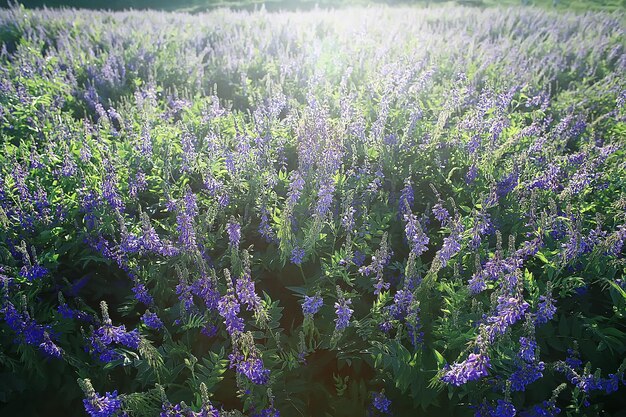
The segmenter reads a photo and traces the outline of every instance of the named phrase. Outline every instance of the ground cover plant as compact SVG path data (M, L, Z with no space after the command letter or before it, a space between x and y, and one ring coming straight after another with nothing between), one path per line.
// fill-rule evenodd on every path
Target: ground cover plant
M0 367L1 415L180 416L495 416L618 415L626 406L626 283L625 279L626 199L626 57L623 13L555 13L539 9L377 8L278 13L217 11L198 15L152 12L32 11L17 6L0 11Z

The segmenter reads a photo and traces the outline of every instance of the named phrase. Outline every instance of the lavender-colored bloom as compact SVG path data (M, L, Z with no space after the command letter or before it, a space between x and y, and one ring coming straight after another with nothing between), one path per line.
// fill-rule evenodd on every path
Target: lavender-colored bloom
M394 304L389 307L389 311L392 317L397 320L404 319L409 312L409 308L413 302L414 296L412 292L405 290L398 290L394 296Z
M111 417L119 414L117 413L121 410L122 404L121 399L118 398L117 390L112 392L114 393L107 392L101 397L95 393L89 398L82 400L86 411L91 417Z
M147 287L143 283L136 281L134 286L132 288L133 293L135 294L135 298L140 302L148 306L153 305L154 301L153 297L149 293Z
M356 250L353 255L352 262L356 265L354 266L360 267L364 264L366 257L367 256L363 253L357 250Z
M244 328L244 322L242 318L238 317L240 310L240 305L237 300L234 293L234 289L229 289L228 293L219 300L218 307L218 312L223 317L226 328L230 335L242 332Z
M38 347L43 351L45 355L51 358L60 359L62 356L62 351L50 338L49 334L45 332L44 337L44 341Z
M196 247L196 238L195 231L193 225L193 218L184 212L180 212L177 216L177 228L179 235L179 241L184 247L188 249L192 249Z
M565 362L567 366L575 370L577 370L581 368L583 363L579 356L578 352L572 349L568 349L567 352L567 356Z
M335 189L335 185L331 178L331 180L325 181L321 184L318 194L318 199L316 207L315 212L318 217L323 218L328 212L332 203L333 199L333 194Z
M140 342L140 336L138 330L126 331L125 325L114 326L109 318L106 303L102 302L101 305L103 317L103 323L99 328L95 329L89 339L88 351L98 355L101 361L106 362L119 359L120 355L113 350L114 347L121 345L133 349L138 349Z
M290 175L291 179L291 182L289 186L289 190L287 199L287 203L288 207L293 208L299 199L302 191L305 185L305 182L301 175L298 171L292 171Z
M229 243L232 247L237 248L239 247L241 235L241 226L236 221L232 221L226 224L226 228L229 238Z
M442 203L440 202L439 202L433 206L432 210L433 214L438 221L444 226L447 224L450 219L450 215L447 209L443 207Z
M306 254L304 249L300 247L296 246L297 247L294 247L292 251L290 260L293 264L300 265L303 261Z
M517 411L513 404L506 400L498 399L496 407L492 414L492 417L515 417Z
M198 214L198 206L196 196L191 189L187 188L182 205L179 209L176 218L178 233L178 240L186 249L194 249L196 246L196 233L193 226L194 219Z
M411 212L411 208L414 202L414 193L413 189L411 185L410 178L405 179L405 185L401 192L399 200L399 206L398 208L400 217L404 217Z
M238 298L241 303L246 305L248 311L258 311L261 307L261 300L255 291L255 285L249 274L246 273L241 277L236 280L235 286L235 290Z
M545 401L541 404L537 404L525 411L521 412L520 417L556 417L562 411L551 401Z
M48 269L39 265L35 264L36 265L26 265L21 268L20 272L20 276L27 278L30 282L41 278L48 274Z
M456 386L462 385L468 382L477 380L488 375L488 370L490 367L490 359L487 355L471 353L465 361L448 366L444 374L441 378L443 382Z
M506 176L496 184L496 193L499 199L500 198L504 197L508 194L517 186L519 177L518 173L514 171L510 174Z
M474 295L479 293L483 291L487 288L487 286L482 273L478 273L474 274L468 283L468 287L469 289L471 294Z
M156 313L150 312L151 311L146 311L142 317L141 319L146 326L153 329L159 330L163 328L163 323Z
M498 298L497 315L488 317L487 320L486 331L489 341L493 341L497 335L504 334L508 328L519 320L524 317L526 311L530 305L521 298L501 296Z
M374 393L372 403L373 407L380 412L386 414L390 413L389 406L390 408L391 402L385 395L383 391L378 393Z
M421 255L423 253L427 250L427 246L429 242L429 237L424 233L422 228L417 218L413 213L409 213L404 216L406 222L405 231L406 237L412 252L417 256Z
M352 302L352 300L341 297L334 305L336 312L337 316L335 320L336 325L335 328L337 331L341 331L348 327L350 319L354 311L348 307Z
M191 134L186 132L181 135L182 155L182 160L181 169L185 172L190 172L194 163L197 159L197 155L195 147L196 138Z
M323 300L321 296L316 295L312 297L306 296L304 297L304 301L302 305L303 314L306 316L312 316L316 314L320 310L323 305Z
M466 174L465 181L468 185L474 182L476 179L478 175L478 169L476 165L472 164L468 170Z
M113 167L110 163L105 163L106 171L102 185L102 196L109 204L111 208L120 212L124 211L124 204L119 194L117 186L117 181Z
M535 352L537 348L537 344L535 340L531 338L524 337L520 337L519 342L520 340L520 348L518 356L525 361L530 363L535 361Z
M442 247L437 254L442 266L443 267L447 266L448 261L456 254L461 250L461 246L459 241L460 237L460 230L454 230L451 234L444 239Z
M217 308L220 297L220 295L216 287L216 283L206 276L203 276L198 279L194 280L188 288L191 293L204 301L206 307L211 310L216 310Z
M11 302L7 302L0 311L4 314L5 321L10 328L14 331L20 340L27 344L38 347L47 357L56 358L61 358L62 350L51 340L50 331L51 327L38 324L26 311L19 312Z
M249 358L239 362L235 365L237 372L245 376L252 382L255 384L263 385L268 383L269 379L270 371L264 367L263 361L259 358Z
M423 340L423 333L421 330L422 327L419 315L420 309L418 303L414 300L409 307L409 311L405 320L405 324L407 329L407 333L410 340L414 348L418 348L422 344Z
M526 363L524 362L519 364L518 368L512 373L509 379L512 391L524 391L528 385L543 377L543 371L545 368L544 362L532 363Z
M280 412L272 406L270 406L270 407L262 409L257 413L252 414L252 417L280 417Z
M274 242L276 239L275 233L269 222L269 215L268 210L264 208L261 212L260 223L258 229L259 234L269 243Z
M535 325L541 325L546 323L551 320L556 312L555 300L550 296L545 296L543 295L539 297L539 302L537 307L537 311L535 315Z

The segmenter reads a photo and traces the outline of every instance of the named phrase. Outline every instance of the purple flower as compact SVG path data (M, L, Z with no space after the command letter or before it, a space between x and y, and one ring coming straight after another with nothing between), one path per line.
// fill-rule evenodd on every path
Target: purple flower
M134 286L131 288L134 293L136 299L147 306L153 305L154 300L148 291L147 287L142 283L136 281Z
M341 297L334 305L336 312L337 316L335 320L336 325L335 327L337 331L341 331L348 327L350 319L354 311L348 307L352 302L352 300Z
M92 417L111 417L116 415L121 410L122 404L121 400L118 397L117 391L113 391L113 393L107 392L101 398L95 391L91 397L83 400L84 406L87 413Z
M294 247L292 251L290 260L293 264L300 265L303 261L306 254L304 249L300 247L296 246L297 247Z
M244 327L244 322L242 318L238 317L240 310L240 305L235 296L235 290L229 282L229 288L227 294L220 298L218 305L218 312L223 319L228 333L232 335L243 331ZM228 281L230 281L230 276L228 275Z
M241 226L236 221L231 221L226 225L226 229L229 237L229 243L232 247L237 248L239 247L241 235Z
M140 342L140 336L138 330L126 331L125 325L113 326L111 320L108 315L108 308L105 302L102 300L101 305L103 320L103 324L98 328L94 330L89 338L89 343L88 350L98 355L101 361L108 362L121 358L119 354L112 349L120 345L132 349L138 349Z
M459 237L458 233L453 232L452 234L444 239L442 247L438 252L438 256L440 260L443 268L445 267L450 259L457 253L461 250L461 246L459 241Z
M444 374L441 378L443 382L456 386L459 386L471 381L477 380L488 375L488 370L490 367L490 358L482 353L479 354L471 353L465 361L448 366Z
M506 400L498 399L496 407L492 414L492 417L515 417L516 413L516 410L513 404Z
M237 372L245 376L252 382L256 384L262 385L266 384L269 380L270 371L264 367L264 365L261 359L252 357L239 362L235 366Z
M384 391L378 393L374 393L373 398L372 404L375 409L382 413L386 414L390 413L389 408L392 402L385 396Z
M150 328L154 329L159 330L163 328L163 323L156 313L150 312L151 311L146 311L142 317L142 320L145 325Z
M39 346L40 350L44 352L45 355L51 358L60 359L62 356L63 351L50 339L50 335L46 332L44 335L44 340Z
M518 365L517 369L513 372L509 378L511 385L511 391L525 391L526 386L534 382L543 377L542 373L545 368L544 362L530 363L523 362Z
M504 334L508 328L522 318L529 307L529 304L522 299L517 297L512 297L500 296L498 298L497 315L488 317L486 321L487 322L486 331L488 338L490 342L494 340L496 335Z
M20 271L20 276L26 278L30 281L33 281L43 277L48 274L48 270L46 268L36 264L36 265L23 266Z
M539 302L537 307L537 311L535 315L535 325L541 325L546 323L552 319L557 310L554 304L554 299L550 296L545 296L543 295L539 297Z
M404 217L411 212L411 207L414 202L414 193L413 189L411 185L410 178L407 178L404 183L405 185L401 192L399 200L399 213L400 217Z
M261 306L261 300L255 291L255 285L249 274L245 273L243 276L236 280L235 288L239 301L247 306L247 311L258 311Z
M312 316L316 314L320 310L323 305L323 298L318 295L312 297L306 296L304 297L304 301L302 305L303 314L306 316Z
M109 203L110 207L117 211L122 212L124 211L124 204L118 192L116 176L113 165L109 161L105 161L105 174L104 179L102 183L102 197Z
M299 199L302 191L305 185L305 182L301 175L298 171L292 171L290 175L291 178L291 182L289 186L289 190L287 198L287 204L288 208L293 209L293 208Z
M504 197L509 193L517 186L519 177L518 173L514 171L510 175L506 176L496 184L496 193L499 199L500 198Z
M432 210L433 214L438 221L443 225L441 226L445 226L450 219L450 215L447 209L443 207L442 203L440 202L439 202L433 206Z
M177 216L177 228L179 235L179 241L185 248L189 249L193 249L196 245L196 240L195 231L193 225L193 218L184 212L179 212Z
M27 344L38 347L47 357L60 359L62 355L62 351L51 339L50 331L51 327L38 324L34 319L32 319L26 310L20 313L11 302L6 302L5 306L0 311L4 314L7 325L15 332L17 336Z
M466 174L465 182L469 185L470 184L474 182L478 175L478 169L476 165L472 164L468 170Z
M335 188L334 182L330 179L322 183L318 192L318 199L316 207L315 212L318 217L323 218L328 212L332 203L333 199L333 195Z
M560 409L551 401L545 401L541 404L537 404L525 411L521 413L521 417L554 417L560 414Z
M518 356L525 361L530 363L535 361L535 353L537 346L536 342L533 338L520 337L519 342L520 340L520 348Z
M276 238L274 231L271 226L269 222L269 214L266 208L263 208L261 212L260 223L258 229L259 234L269 243L274 242Z
M427 250L427 246L429 242L429 237L424 233L422 228L418 220L417 216L412 213L407 213L404 217L406 223L405 227L405 231L406 237L412 252L417 256L419 256Z

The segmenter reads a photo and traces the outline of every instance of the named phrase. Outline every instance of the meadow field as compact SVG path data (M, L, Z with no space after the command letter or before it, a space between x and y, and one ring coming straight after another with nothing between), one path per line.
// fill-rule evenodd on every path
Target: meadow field
M217 9L203 13L26 8L16 5L0 10L0 416L181 417L370 417L473 416L477 417L626 416L626 12L617 8L580 11L546 7L466 7L446 4L426 7L378 5L274 12Z

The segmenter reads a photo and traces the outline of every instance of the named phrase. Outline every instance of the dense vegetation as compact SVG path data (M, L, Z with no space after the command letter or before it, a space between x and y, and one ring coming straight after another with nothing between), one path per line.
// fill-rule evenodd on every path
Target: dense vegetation
M626 9L626 0L295 0L294 0L22 0L18 2L29 8L40 7L67 7L116 10L137 9L177 10L191 12L199 12L224 7L243 9L257 9L263 7L269 10L297 10L310 9L318 6L323 7L339 8L357 5L387 4L394 5L415 5L421 7L437 6L445 4L458 4L475 7L487 7L497 5L518 6L522 5L571 10L601 10L610 11ZM0 0L0 6L17 2L14 0Z
M0 414L5 415L54 416L82 415L98 416L387 416L543 416L614 415L626 407L626 276L626 53L623 15L555 13L536 9L380 8L282 13L220 11L197 15L146 12L30 11L17 7L0 12L0 329Z

